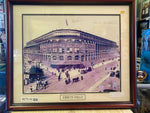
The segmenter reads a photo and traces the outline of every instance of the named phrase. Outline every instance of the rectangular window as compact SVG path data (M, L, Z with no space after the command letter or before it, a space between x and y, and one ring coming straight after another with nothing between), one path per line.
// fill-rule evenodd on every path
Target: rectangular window
M59 53L62 53L62 48L59 48Z
M67 52L70 53L72 53L72 48L67 48Z
M79 53L79 48L75 48L74 51L75 53Z
M57 53L57 48L53 48L53 53Z

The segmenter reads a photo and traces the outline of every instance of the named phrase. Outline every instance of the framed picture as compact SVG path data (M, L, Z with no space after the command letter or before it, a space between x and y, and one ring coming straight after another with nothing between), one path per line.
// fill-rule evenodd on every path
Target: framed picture
M56 0L7 0L7 25L8 23L7 32L8 39L7 42L7 93L8 109L16 110L43 109L94 109L103 108L130 108L136 106L136 85L135 46L135 0L87 0L70 0L72 1L64 0L60 1Z

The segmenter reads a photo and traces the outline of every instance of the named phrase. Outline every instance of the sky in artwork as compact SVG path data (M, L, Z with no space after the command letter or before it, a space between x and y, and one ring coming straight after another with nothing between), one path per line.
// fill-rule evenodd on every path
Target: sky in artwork
M107 39L114 41L118 43L119 43L120 37L120 23L119 16L115 15L111 16L113 15L24 15L23 18L23 34L24 46L25 46L27 42L38 37L54 30L63 29L72 29L79 30Z

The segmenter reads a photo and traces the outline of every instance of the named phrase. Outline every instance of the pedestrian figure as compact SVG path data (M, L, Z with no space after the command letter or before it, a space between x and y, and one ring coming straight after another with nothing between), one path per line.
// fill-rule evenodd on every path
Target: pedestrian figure
M91 66L93 69L94 64L95 63L91 62Z
M48 85L48 81L46 81L45 84Z
M30 91L33 92L33 89L31 85L30 87Z
M115 81L113 84L113 88L116 89L117 87L117 83Z
M40 79L39 83L39 87L43 86L42 85L42 81Z
M72 81L70 79L66 79L65 81L66 85L70 83Z
M44 87L46 90L46 86L48 85L48 82L46 80L44 83Z
M61 72L59 72L58 81L60 81L61 77Z
M83 80L83 76L81 76L81 80Z
M43 90L44 87L44 81L41 81L41 86Z
M67 70L65 74L68 79L70 79L70 75Z
M39 85L39 81L36 81L36 90L38 90Z

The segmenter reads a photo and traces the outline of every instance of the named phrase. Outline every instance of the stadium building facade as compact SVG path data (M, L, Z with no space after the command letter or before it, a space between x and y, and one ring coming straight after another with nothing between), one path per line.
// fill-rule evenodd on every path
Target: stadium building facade
M25 71L26 71L30 70L26 68L30 67L28 66L33 64L37 66L40 66L44 65L48 67L57 68L63 68L69 66L73 66L78 68L87 67L91 67L91 66L96 64L97 63L104 62L108 60L111 60L115 58L120 57L119 54L119 48L116 42L106 39L87 33L82 31L70 29L60 29L58 30L52 31L28 42L24 48L23 55L24 53L24 63Z

